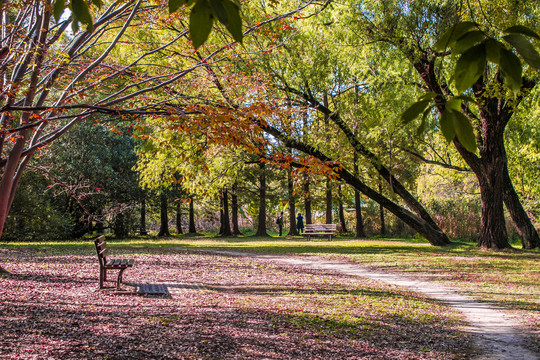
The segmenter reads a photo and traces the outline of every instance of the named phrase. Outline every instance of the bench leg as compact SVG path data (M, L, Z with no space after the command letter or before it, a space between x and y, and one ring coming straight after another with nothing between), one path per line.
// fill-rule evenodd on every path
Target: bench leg
M116 287L119 288L120 286L121 281L122 283L122 275L124 271L127 268L123 268L121 269L120 269L117 280Z
M106 279L106 269L100 267L100 273L99 288L102 289L104 288L104 282Z

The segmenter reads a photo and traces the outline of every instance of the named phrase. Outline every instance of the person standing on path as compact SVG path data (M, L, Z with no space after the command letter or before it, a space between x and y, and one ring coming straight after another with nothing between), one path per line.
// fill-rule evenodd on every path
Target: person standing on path
M279 232L278 236L282 236L283 222L283 212L281 212L279 216L278 216L276 220L276 224L277 224L279 228Z
M300 212L299 214L298 212L298 216L296 218L297 222L296 226L299 233L300 234L302 234L304 230L304 224L303 219L304 219Z

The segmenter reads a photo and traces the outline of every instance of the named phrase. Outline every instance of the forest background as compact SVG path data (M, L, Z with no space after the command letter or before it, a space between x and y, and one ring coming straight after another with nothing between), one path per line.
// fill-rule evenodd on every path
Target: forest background
M540 247L536 229L540 212L538 179L540 155L538 127L537 40L539 6L533 1L357 1L241 2L197 0L184 6L182 2L121 2L89 7L95 20L78 23L46 2L4 2L2 21L2 121L0 202L3 241L65 239L105 230L123 238L134 232L169 236L169 226L175 225L175 232L265 235L276 227L275 216L285 210L289 235L296 235L295 216L300 211L308 222L339 223L342 232L359 238L372 235L422 236L435 245L448 244L448 237L472 239L485 248L503 249L512 244L529 248ZM73 11L76 20L87 20L89 14ZM235 14L241 8L242 23Z

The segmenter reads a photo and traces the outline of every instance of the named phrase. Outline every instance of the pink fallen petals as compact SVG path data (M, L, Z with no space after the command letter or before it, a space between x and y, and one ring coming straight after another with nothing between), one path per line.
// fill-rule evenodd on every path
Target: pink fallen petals
M0 359L11 359L263 359L461 359L470 347L469 338L457 329L461 324L459 317L445 306L374 281L280 265L267 260L178 252L148 248L126 251L137 263L123 274L125 283L160 283L168 286L170 297L142 297L133 293L134 287L123 284L123 291L110 290L98 291L98 263L92 251L78 251L79 255L63 255L47 253L48 249L0 252L0 262L15 275L0 278Z

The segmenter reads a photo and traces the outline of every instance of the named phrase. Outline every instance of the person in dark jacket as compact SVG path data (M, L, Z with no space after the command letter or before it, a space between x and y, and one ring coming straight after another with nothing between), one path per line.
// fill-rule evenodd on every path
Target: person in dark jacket
M276 220L276 224L277 224L279 228L279 232L278 236L282 236L283 224L283 213L282 211Z
M296 218L297 221L296 226L299 233L300 234L302 234L304 231L304 224L303 219L304 219L300 212L299 214L298 212L298 216Z

